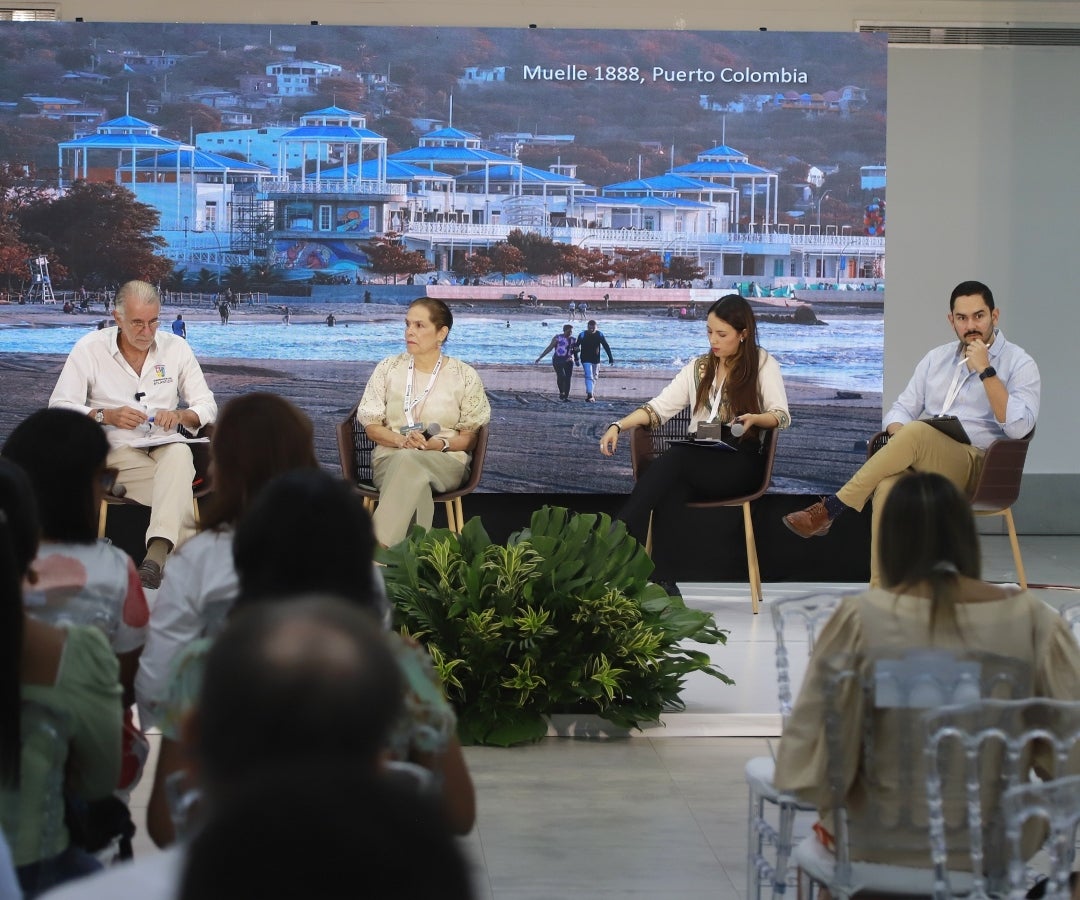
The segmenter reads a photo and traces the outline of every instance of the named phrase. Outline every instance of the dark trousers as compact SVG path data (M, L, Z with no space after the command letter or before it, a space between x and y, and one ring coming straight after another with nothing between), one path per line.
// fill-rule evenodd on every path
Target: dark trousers
M687 502L719 500L749 493L761 484L766 460L757 441L748 441L736 452L674 444L645 469L617 517L625 522L631 535L644 545L652 512L652 556L655 566L653 581L675 581L681 547L678 538L678 524Z
M565 397L569 396L574 365L574 360L570 357L565 358L554 358L552 363L556 374L558 389L561 397Z

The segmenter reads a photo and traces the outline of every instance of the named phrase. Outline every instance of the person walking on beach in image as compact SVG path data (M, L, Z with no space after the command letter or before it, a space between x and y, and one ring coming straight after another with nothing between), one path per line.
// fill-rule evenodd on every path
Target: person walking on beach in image
M549 352L554 351L552 358L552 364L555 370L560 399L568 402L575 358L577 351L577 341L573 336L573 325L565 324L561 333L554 336L545 349L534 362L538 364Z
M230 309L228 304L224 299L219 303L218 308L221 325L228 325L230 314Z
M327 327L334 327L336 323L336 318L332 312L327 315L326 320Z
M177 314L176 318L173 322L171 326L174 335L186 339L187 335L186 324L183 320L182 314Z
M576 319L576 314L577 306L574 300L569 301L568 309L569 319L572 321Z
M614 359L610 348L602 332L597 330L597 324L595 320L589 320L585 331L580 332L577 339L577 353L575 359L582 364L585 381L587 402L595 402L594 393L595 382L599 373L601 347L606 351L610 366L614 364Z
M287 325L291 325L291 316L290 309L287 305L283 307L283 315L282 320L283 324Z

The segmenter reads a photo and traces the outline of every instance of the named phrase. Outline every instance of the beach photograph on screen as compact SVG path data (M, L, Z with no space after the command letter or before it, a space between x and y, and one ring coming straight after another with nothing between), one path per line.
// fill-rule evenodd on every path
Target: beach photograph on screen
M338 466L334 426L349 414L378 360L404 350L404 307L421 295L444 299L455 317L446 351L478 369L493 408L482 492L626 494L634 484L627 446L609 460L597 448L605 426L656 395L687 362L708 351L705 311L726 293L742 294L758 316L758 340L781 364L794 424L780 437L771 490L787 494L834 490L860 462L861 442L879 426L882 403L886 203L886 41L878 34L12 22L0 24L0 389L5 393L2 432L46 402L65 357L80 336L112 319L105 310L117 283L105 216L79 198L137 203L154 243L150 266L162 295L164 324L180 316L219 402L249 390L273 390L297 402L315 421L320 460ZM589 398L580 365L563 400L546 346L568 323L577 337L592 320L607 342ZM59 224L46 211L62 199L73 212Z

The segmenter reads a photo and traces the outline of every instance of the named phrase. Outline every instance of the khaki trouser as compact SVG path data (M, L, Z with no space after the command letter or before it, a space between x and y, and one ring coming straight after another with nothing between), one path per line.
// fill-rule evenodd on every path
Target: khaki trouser
M881 513L889 492L900 476L908 470L939 473L967 495L972 493L981 470L984 452L970 445L959 443L926 423L917 421L906 424L894 434L888 443L871 457L837 493L838 499L851 508L861 510L872 495L873 499L871 542L871 587L879 586L878 545Z
M445 492L459 487L467 477L468 467L454 455L428 450L398 449L389 454L376 456L373 462L373 480L380 493L379 502L372 517L376 538L383 546L391 546L403 540L413 520L427 529L431 527L434 515L433 492Z
M190 447L177 443L146 449L123 446L111 448L107 458L107 465L119 471L117 482L126 488L126 497L151 508L151 515L146 537L147 545L153 538L163 538L175 547L195 533L192 486L195 473Z

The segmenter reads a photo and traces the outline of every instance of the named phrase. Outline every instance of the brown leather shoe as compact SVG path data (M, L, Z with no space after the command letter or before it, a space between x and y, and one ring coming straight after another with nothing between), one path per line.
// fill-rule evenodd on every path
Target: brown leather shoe
M823 502L819 501L806 509L789 514L783 517L783 522L791 531L804 538L826 535L831 526L831 520Z

